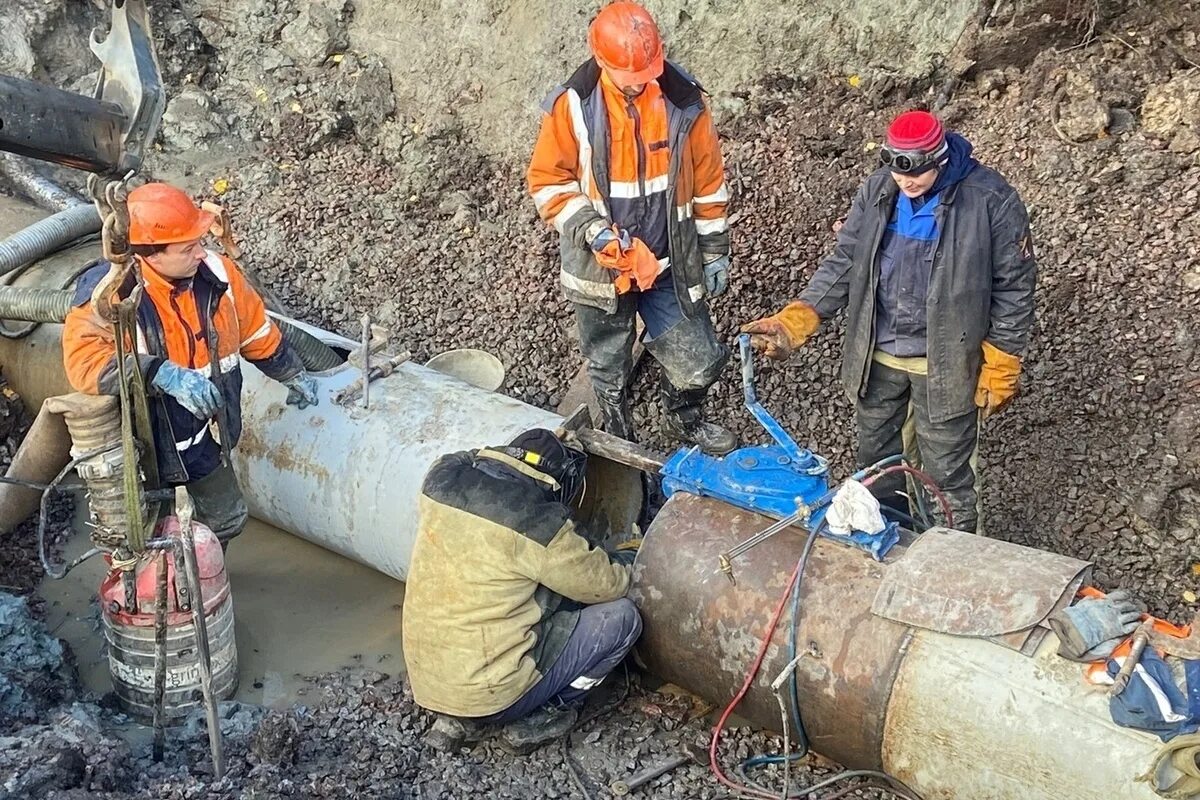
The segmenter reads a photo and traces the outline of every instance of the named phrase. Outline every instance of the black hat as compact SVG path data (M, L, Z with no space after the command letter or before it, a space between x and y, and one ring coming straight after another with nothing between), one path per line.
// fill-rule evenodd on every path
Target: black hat
M556 499L565 504L572 504L583 487L587 463L587 453L569 446L547 429L536 428L525 431L512 440L505 449L509 455L522 461L542 473L554 479L561 486L555 493Z

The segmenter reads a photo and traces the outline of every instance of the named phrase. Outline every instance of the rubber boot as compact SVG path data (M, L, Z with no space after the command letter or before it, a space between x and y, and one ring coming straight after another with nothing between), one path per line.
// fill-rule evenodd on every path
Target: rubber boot
M727 429L703 419L702 404L708 389L680 391L665 378L661 384L664 413L664 432L669 435L686 443L696 445L709 455L722 456L734 450L738 444L737 437Z
M519 720L505 725L501 734L501 740L507 749L518 755L527 755L543 745L569 734L575 725L578 718L578 712L575 707L548 704Z
M438 714L436 720L424 737L424 742L432 748L442 752L454 753L467 745L476 743L488 737L494 730L493 726L470 719Z
M631 442L636 441L635 436L631 403L627 392L614 393L606 392L597 392L597 401L600 407L604 431L610 434Z

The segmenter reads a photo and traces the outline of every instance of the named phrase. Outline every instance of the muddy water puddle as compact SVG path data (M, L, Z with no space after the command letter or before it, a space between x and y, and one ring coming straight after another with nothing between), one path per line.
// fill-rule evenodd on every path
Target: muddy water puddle
M240 685L234 700L279 708L302 702L309 683L303 678L345 667L366 667L394 675L403 673L400 608L403 600L403 584L357 563L253 519L244 533L232 542L226 558L234 602ZM68 642L75 654L81 683L99 696L112 691L98 607L93 598L103 576L103 564L98 558L84 563L61 581L44 581L38 592L47 600L46 624L54 634ZM63 555L70 560L90 547L86 536L76 533Z

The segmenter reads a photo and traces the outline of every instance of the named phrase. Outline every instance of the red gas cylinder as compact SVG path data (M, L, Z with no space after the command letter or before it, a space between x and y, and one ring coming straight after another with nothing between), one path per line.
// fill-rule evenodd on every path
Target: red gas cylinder
M149 721L153 714L155 662L155 613L158 554L149 554L134 568L135 603L128 602L122 571L111 569L101 585L99 594L113 686L123 708L132 715ZM214 693L218 699L228 699L236 692L238 671L232 598L219 540L207 526L194 521L193 532L211 657ZM168 566L165 712L168 719L182 717L202 702L191 606L181 552L169 550L166 557ZM180 539L180 526L175 516L161 519L154 538Z

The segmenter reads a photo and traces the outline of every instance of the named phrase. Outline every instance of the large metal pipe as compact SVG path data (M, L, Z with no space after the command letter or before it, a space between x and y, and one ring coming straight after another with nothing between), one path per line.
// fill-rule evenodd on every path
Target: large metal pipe
M63 417L43 404L4 476L47 485L68 463L71 440ZM0 537L36 512L42 495L39 491L14 484L2 483L0 487Z
M41 207L52 212L57 212L71 207L88 205L88 202L73 192L64 188L40 173L32 162L10 153L0 153L0 174L9 181L14 188Z
M881 769L902 779L928 799L1049 800L1146 799L1157 796L1138 776L1146 771L1159 745L1155 737L1116 726L1111 720L1106 696L1084 686L1081 666L1057 657L1054 635L1048 635L1031 657L985 638L948 635L889 620L872 612L873 601L888 571L898 569L903 554L880 564L859 550L821 539L814 547L802 585L798 649L803 656L797 668L802 716L814 750L850 767ZM722 706L739 689L802 548L802 533L784 531L736 561L734 585L718 569L717 555L772 521L709 499L679 493L670 499L648 530L637 561L632 595L643 613L644 631L638 650L651 671ZM781 717L769 683L791 659L785 612L758 678L737 712L758 726L778 731ZM979 608L1005 602L1006 594L1045 594L1037 575L1014 575L981 566Z

